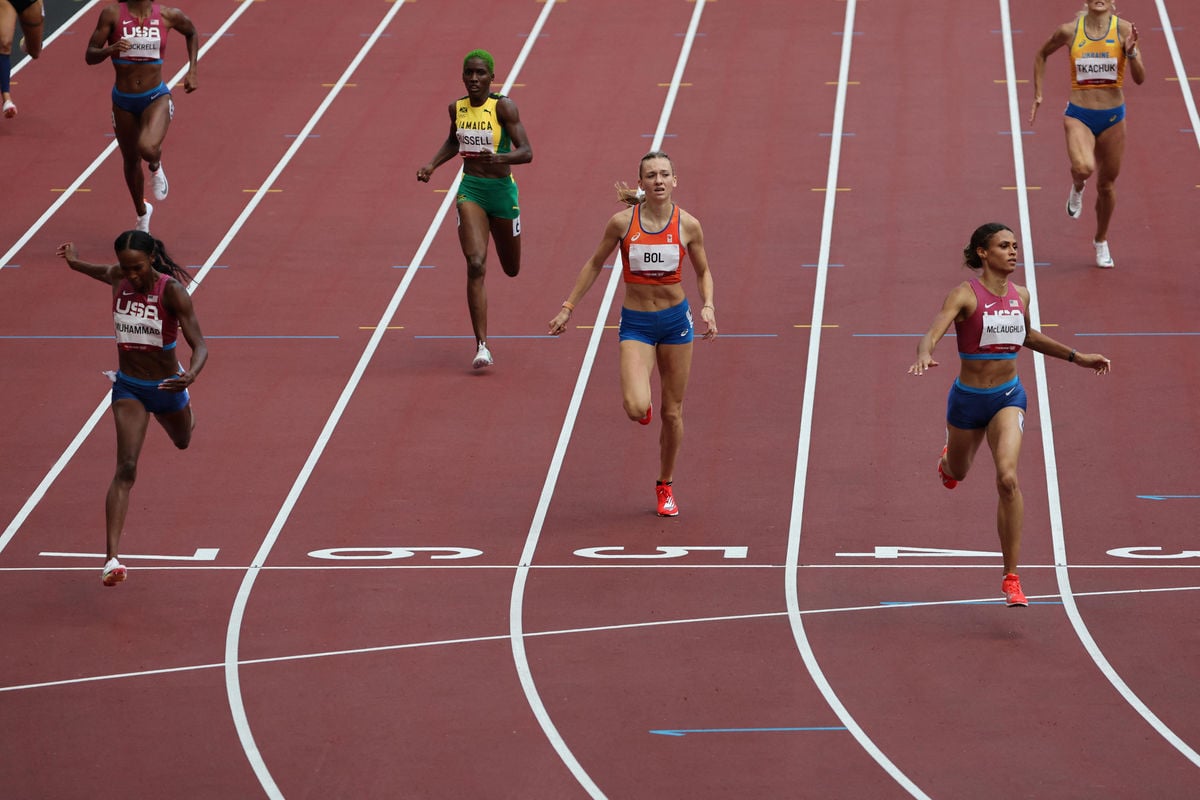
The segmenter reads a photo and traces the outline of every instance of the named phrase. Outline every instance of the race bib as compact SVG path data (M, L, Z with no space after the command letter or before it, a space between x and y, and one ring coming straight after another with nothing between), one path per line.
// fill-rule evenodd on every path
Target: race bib
M1080 85L1092 85L1113 84L1117 82L1118 76L1118 59L1111 57L1102 57L1098 58L1078 58L1075 63L1076 73L1076 82Z
M985 310L982 316L982 329L980 341L980 347L1009 346L1021 347L1026 339L1025 319L1020 309L998 309L994 311Z
M629 267L632 272L649 276L656 275L666 275L677 271L680 266L680 256L678 244L653 244L643 245L634 243L629 246Z

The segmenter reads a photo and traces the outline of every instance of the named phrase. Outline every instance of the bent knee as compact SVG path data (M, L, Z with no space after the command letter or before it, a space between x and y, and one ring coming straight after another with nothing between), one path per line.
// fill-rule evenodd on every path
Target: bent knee
M996 484L999 495L1004 498L1010 498L1014 497L1020 493L1019 482L1015 471L1004 471L997 475Z

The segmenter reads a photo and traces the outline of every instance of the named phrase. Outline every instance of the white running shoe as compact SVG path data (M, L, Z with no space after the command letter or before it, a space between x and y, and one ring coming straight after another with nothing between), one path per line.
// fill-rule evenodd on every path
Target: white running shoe
M476 354L473 360L472 367L475 369L479 369L492 366L494 362L493 358L485 343L480 343Z
M17 106L10 100L4 100L2 108L3 117L10 119L16 117L18 112Z
M148 233L150 232L150 219L153 212L154 208L150 203L144 201L146 213L137 217L137 221L135 227L136 230Z
M1107 241L1102 242L1093 242L1096 253L1096 265L1101 268L1110 269L1116 267L1108 247Z
M107 561L102 572L102 581L105 586L113 586L125 580L127 576L127 572L126 567L119 562L117 558L113 557Z
M1070 217L1077 219L1081 217L1082 211L1082 205L1083 189L1075 190L1073 183L1067 203L1067 212Z
M153 191L155 198L159 200L164 200L168 197L169 184L161 161L158 170L151 172Z

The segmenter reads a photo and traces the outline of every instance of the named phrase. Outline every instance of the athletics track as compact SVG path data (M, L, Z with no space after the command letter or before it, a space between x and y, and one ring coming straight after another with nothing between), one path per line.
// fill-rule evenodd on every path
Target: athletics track
M131 579L114 591L99 585L102 504L115 448L102 375L114 356L103 291L53 257L68 238L95 261L133 221L107 119L111 69L81 59L99 8L90 3L14 76L21 117L0 124L8 191L0 239L0 362L3 366L0 490L0 796L18 798L308 798L1191 798L1200 794L1200 703L1197 699L1200 480L1194 219L1200 180L1200 129L1191 95L1200 72L1200 6L1181 0L1123 0L1120 10L1140 26L1149 79L1129 90L1129 142L1111 239L1117 270L1091 267L1090 220L1065 217L1067 167L1058 110L1066 98L1064 54L1052 57L1041 119L1027 126L1033 53L1073 6L1040 0L495 1L355 0L337 4L195 0L184 8L204 34L199 91L182 95L165 150L173 191L154 213L154 231L195 274L194 299L212 356L193 393L199 428L186 454L150 431L122 544ZM611 187L656 143L676 160L679 202L704 221L722 336L696 345L675 520L653 516L656 434L623 418L617 386L613 284L596 284L561 339L544 330L615 207ZM1031 401L1020 473L1027 514L1021 573L1031 607L1003 607L989 459L951 494L934 477L954 343L940 344L941 369L919 380L906 374L918 338L961 271L957 256L972 228L994 218L1018 229L1035 322L1060 341L1113 358L1106 378L1023 353L1021 370ZM537 157L520 169L525 246L521 276L489 275L494 370L473 374L462 261L448 199L453 163L422 185L413 175L441 140L464 52L487 46L526 124ZM182 64L182 39L172 38L168 75Z

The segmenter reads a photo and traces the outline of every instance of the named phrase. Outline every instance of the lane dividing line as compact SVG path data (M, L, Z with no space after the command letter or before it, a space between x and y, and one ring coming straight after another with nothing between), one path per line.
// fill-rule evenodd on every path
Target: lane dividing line
M313 660L427 648L457 646L510 640L507 634L435 640L329 651L323 651L241 660L242 666ZM565 629L525 632L527 638L550 637L645 629L658 627L778 619L788 615L787 610L706 617L687 618ZM207 663L120 673L114 673L0 687L0 693L13 692L117 680L152 677L184 672L222 669L225 663ZM806 610L800 613L806 616L962 605L980 608L996 601L994 597L937 601L917 601L884 605L879 604ZM1076 597L1094 597L1173 592L1200 592L1200 585L1169 588L1149 588L1125 590L1110 590L1078 593ZM1030 600L1055 600L1059 595L1031 595Z
M1200 755L1171 730L1130 688L1107 659L1093 638L1076 605L1070 582L1061 505L1045 357L1036 351L1033 355L1046 477L1047 497L1058 587L1067 616L1080 642L1101 672L1130 706L1140 714L1153 729L1196 766L1200 767ZM1033 328L1041 328L1030 214L1025 186L1026 180L1022 137L1014 135L1012 139L1015 175L1018 186L1017 196L1026 285L1032 298L1028 308ZM1010 128L1015 132L1020 130L1021 116L1015 83L1014 50L1008 0L999 0L1002 24L1006 75L1009 79L1008 96Z
M843 135L847 88L853 41L856 0L847 0L835 102L819 253L807 361L786 559L785 588L788 616L795 643L809 673L824 699L858 743L887 774L915 798L929 800L928 796L891 761L869 737L841 701L821 669L805 632L798 596L799 553L812 427L816 383L835 206L837 199L838 172Z
M1195 136L1198 146L1200 146L1200 119L1194 99L1191 92L1191 86L1177 43L1166 6L1165 0L1155 0L1167 46L1170 53L1172 62L1191 124L1191 131Z
M251 731L242 696L239 672L240 632L250 594L262 568L323 453L407 291L420 270L406 268L402 279L380 319L298 475L244 576L231 609L226 638L225 665L226 688L234 723L247 758L266 795L273 800L280 800L284 797L264 761ZM404 0L395 1L276 167L264 182L217 250L194 280L198 282L211 263L215 262L236 231L257 205L291 158L307 140L311 131L371 50L404 4ZM461 167L410 263L421 265L454 200L462 175ZM556 2L547 0L512 69L510 76L500 92L507 94Z
M596 800L601 800L606 797L570 751L547 712L535 685L524 642L523 614L524 594L531 566L587 385L605 328L604 324L621 280L621 258L618 252L603 296L569 404L514 578L510 601L509 623L513 658L520 682L535 717L553 746L582 787ZM662 144L704 8L705 0L696 1L650 147L650 151L659 150Z
M4 269L10 261L63 205L79 190L82 185L119 146L115 138L77 178L71 185L62 191L57 199L35 222L0 259L0 270ZM234 12L226 20L219 30L199 49L197 60L201 60L223 35L254 3L250 2L239 3ZM186 63L166 83L173 88L185 76L187 69ZM0 540L0 549L4 545Z

